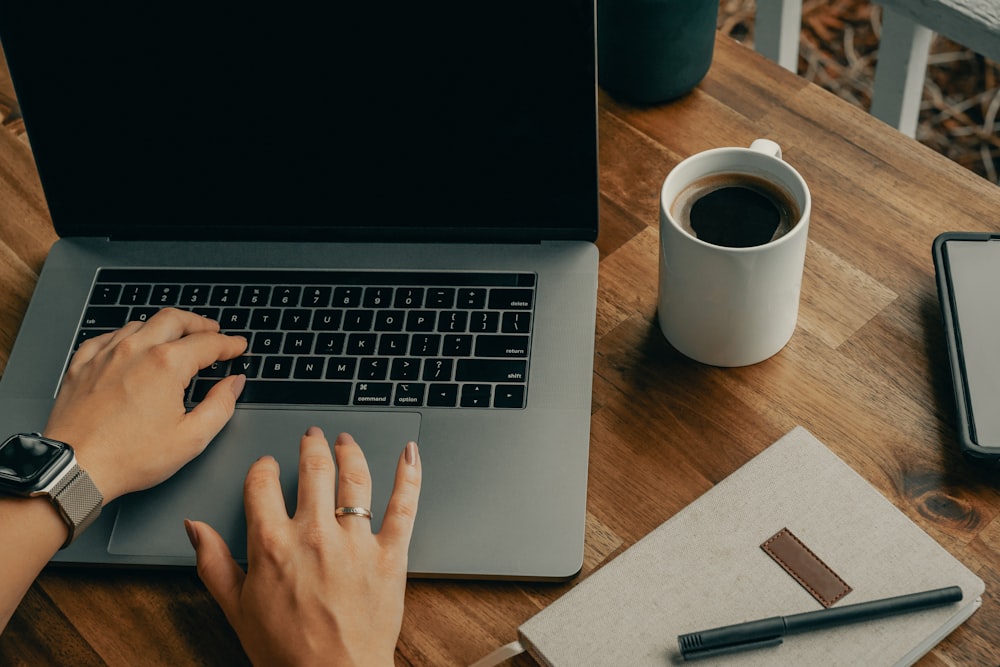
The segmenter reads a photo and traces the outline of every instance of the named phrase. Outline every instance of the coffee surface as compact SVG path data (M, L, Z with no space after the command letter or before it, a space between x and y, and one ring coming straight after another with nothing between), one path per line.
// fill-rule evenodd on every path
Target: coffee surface
M700 240L719 246L741 248L763 245L779 238L789 232L800 217L797 206L791 196L780 187L763 178L746 174L715 174L698 180L682 191L671 208L671 213L685 231Z

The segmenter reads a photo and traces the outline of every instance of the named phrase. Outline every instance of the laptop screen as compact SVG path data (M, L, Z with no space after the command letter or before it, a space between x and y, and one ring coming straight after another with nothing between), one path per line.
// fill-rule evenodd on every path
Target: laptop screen
M6 0L0 4L0 33L55 226L60 235L96 235L116 238L382 240L485 240L594 239L597 232L597 162L593 0L515 0L498 4L448 0L434 2L262 3L170 2L41 3L36 0Z

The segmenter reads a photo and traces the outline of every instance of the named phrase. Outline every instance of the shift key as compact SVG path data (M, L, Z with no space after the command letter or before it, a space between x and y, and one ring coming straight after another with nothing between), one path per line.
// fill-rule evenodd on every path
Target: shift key
M526 368L527 362L523 360L505 359L460 359L457 364L456 375L456 381L475 382L524 382L526 378Z
M523 335L479 335L476 339L474 357L523 358L528 357L528 348L529 336Z

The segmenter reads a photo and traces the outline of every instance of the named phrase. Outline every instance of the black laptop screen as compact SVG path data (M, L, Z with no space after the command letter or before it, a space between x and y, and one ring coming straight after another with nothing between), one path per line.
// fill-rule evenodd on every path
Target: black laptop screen
M552 0L316 3L54 2L7 0L0 4L0 33L53 219L59 234L143 238L532 240L542 238L595 238L597 229L597 183L593 0Z

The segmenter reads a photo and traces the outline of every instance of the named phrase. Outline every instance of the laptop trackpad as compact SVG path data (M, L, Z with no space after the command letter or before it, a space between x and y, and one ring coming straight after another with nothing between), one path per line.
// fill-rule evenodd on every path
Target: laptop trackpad
M296 504L298 448L301 435L309 425L321 426L332 443L338 433L345 431L352 434L365 452L373 478L373 529L377 531L392 488L397 461L407 441L419 439L420 414L404 412L365 412L240 409L225 428L202 455L164 483L152 489L122 498L108 549L113 554L132 555L192 557L193 552L183 526L183 519L188 518L207 522L223 536L237 561L246 559L246 524L243 501L243 482L250 465L261 456L270 455L277 459L281 468L280 478L289 514L293 514Z

